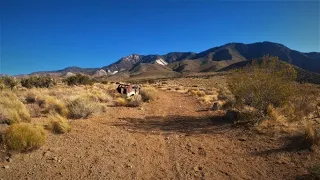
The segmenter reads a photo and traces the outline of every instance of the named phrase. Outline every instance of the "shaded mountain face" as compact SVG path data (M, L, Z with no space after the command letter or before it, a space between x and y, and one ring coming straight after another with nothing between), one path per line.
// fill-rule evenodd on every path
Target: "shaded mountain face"
M201 72L218 71L222 69L228 69L228 67L233 68L235 64L244 63L253 59L258 59L268 54L272 56L278 56L280 60L284 61L311 72L320 73L320 53L316 52L304 53L298 51L292 50L281 44L270 42L259 42L257 43L248 44L238 43L231 43L209 49L199 53L187 52L173 52L163 55L144 55L132 54L122 58L110 65L99 68L86 68L70 67L59 71L39 72L33 74L59 73L61 74L69 72L76 73L83 73L91 75L102 69L109 75L114 75L118 73L124 73L129 75L136 75L143 76L149 74L171 73L172 74L186 72ZM158 73L149 73L149 71L155 71Z

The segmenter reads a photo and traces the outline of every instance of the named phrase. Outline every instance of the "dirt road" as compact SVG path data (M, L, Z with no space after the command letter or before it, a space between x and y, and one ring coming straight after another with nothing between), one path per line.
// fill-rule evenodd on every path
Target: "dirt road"
M149 103L145 103L142 108L110 107L107 113L84 120L76 120L72 122L73 129L70 133L62 135L49 134L47 144L36 151L24 154L17 154L12 157L12 162L2 162L0 172L0 178L5 179L292 179L306 172L306 167L310 166L310 160L319 161L319 152L311 153L307 151L291 152L282 147L287 143L279 136L272 137L258 134L242 127L234 127L229 123L222 120L222 112L205 111L201 105L192 96L171 92L159 92L159 99Z

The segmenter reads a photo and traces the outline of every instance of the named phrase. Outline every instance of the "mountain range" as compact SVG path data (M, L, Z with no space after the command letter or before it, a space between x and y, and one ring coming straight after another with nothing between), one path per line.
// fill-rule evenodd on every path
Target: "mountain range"
M69 73L81 73L96 76L100 76L104 75L109 76L114 76L119 74L129 77L170 76L176 76L177 74L193 72L202 72L219 71L229 69L237 64L245 64L253 59L258 59L267 54L274 56L278 56L280 60L287 62L307 71L313 72L315 74L320 73L320 52L315 52L305 53L293 50L281 44L272 42L258 42L256 43L247 44L241 43L229 43L222 46L211 48L200 53L190 52L173 52L163 55L145 55L133 54L126 56L111 64L100 68L89 68L69 67L61 70L37 72L30 74L33 75L42 75L47 74L60 76Z

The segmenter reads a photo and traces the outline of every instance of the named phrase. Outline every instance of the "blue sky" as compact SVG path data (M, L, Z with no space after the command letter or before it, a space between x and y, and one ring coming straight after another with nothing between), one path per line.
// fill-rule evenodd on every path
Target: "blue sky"
M266 41L282 43L290 48L305 52L320 51L319 34L319 27L320 21L319 17L320 1L309 1L287 0L279 2L274 0L256 1L248 1L236 0L232 1L198 0L129 0L115 1L91 0L85 1L77 0L2 0L0 4L1 26L1 49L0 73L11 74L24 74L36 71L61 69L69 66L90 67L101 67L109 64L124 56L134 53L143 54L163 54L175 51L186 51L199 52L215 46L219 46L231 42L239 42L248 43Z

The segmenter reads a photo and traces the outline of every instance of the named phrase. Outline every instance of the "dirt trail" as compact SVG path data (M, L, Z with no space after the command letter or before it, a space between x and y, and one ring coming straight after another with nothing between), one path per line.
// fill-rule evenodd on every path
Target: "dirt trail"
M222 112L203 111L202 106L192 97L183 94L161 91L157 100L144 104L142 108L110 107L107 113L85 120L72 121L73 130L69 133L62 135L49 135L46 145L40 149L30 153L14 155L12 163L1 163L10 167L6 169L0 169L0 178L5 179L293 179L297 174L305 173L305 167L309 164L301 163L316 158L317 154L311 154L307 152L292 153L280 150L283 144L277 137L269 137L255 134L242 128L236 128L221 119Z

